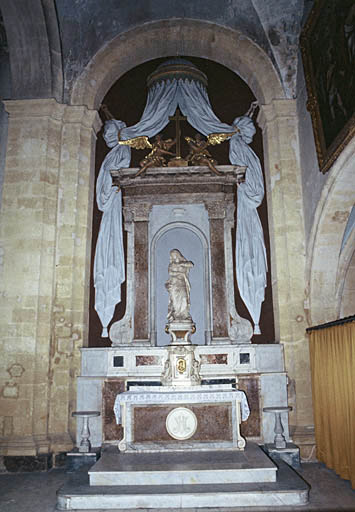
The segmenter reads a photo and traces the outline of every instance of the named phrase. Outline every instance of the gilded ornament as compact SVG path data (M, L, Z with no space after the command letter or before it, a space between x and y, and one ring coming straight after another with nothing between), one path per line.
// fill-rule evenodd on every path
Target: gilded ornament
M240 131L237 127L236 130L230 133L212 133L207 136L207 143L210 145L215 145L220 144L225 141L232 137L234 134L240 132Z
M120 140L119 139L118 144L123 145L128 145L134 148L135 149L141 149L152 148L152 145L149 140L147 136L139 136L134 138L126 140Z

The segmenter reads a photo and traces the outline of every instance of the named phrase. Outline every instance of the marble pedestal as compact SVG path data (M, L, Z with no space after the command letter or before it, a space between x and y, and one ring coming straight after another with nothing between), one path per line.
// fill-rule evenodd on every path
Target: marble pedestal
M300 459L300 448L296 445L294 443L288 442L284 448L277 448L274 443L267 443L264 447L266 452L271 458L273 460L277 463L282 460L291 466L296 469L300 468L301 464Z
M97 451L84 453L76 451L66 453L66 470L69 474L79 470L83 467L87 468L93 466L99 458L99 452Z

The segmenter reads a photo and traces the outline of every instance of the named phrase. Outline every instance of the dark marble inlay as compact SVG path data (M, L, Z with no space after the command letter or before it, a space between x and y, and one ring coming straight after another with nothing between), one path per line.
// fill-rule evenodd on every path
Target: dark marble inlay
M236 380L234 379L221 379L215 378L217 379L203 379L201 383L203 385L211 385L220 384L218 385L225 384L232 384L232 388L236 388Z
M109 379L104 382L103 391L103 437L104 441L113 441L122 439L123 435L123 430L121 425L117 425L114 413L114 403L117 395L125 391L125 381L121 379Z
M113 367L124 367L124 357L122 356L114 356L113 359Z
M232 441L232 412L231 404L207 404L183 405L193 411L197 418L198 426L195 434L186 442L197 441ZM166 429L166 418L170 411L182 405L174 405L170 406L162 405L160 406L138 406L134 407L133 418L134 425L133 429L135 442L177 442L168 433ZM181 444L185 441L177 441Z
M136 367L139 366L145 366L154 365L159 366L162 364L162 360L161 356L141 355L137 356L136 357Z
M213 311L213 337L228 337L228 330L226 318L228 318L226 296L226 283L224 245L224 223L223 219L210 219L211 253L211 259L212 273L211 271L212 283Z
M148 238L148 222L135 222L134 235L134 245L135 243L134 252L135 280L135 290L134 294L135 298L134 321L134 339L148 339L148 246L147 242Z
M133 386L156 386L158 387L162 385L160 381L127 381L126 388L127 386L127 392Z
M250 362L250 354L248 353L241 353L239 354L240 364L249 364Z
M238 377L238 389L239 389L245 392L248 400L250 411L250 415L247 421L241 423L241 428L240 428L242 436L247 437L260 437L261 433L261 428L260 421L261 423L260 404L259 377Z
M226 365L228 357L227 354L203 354L201 355L200 356L201 364L222 364Z

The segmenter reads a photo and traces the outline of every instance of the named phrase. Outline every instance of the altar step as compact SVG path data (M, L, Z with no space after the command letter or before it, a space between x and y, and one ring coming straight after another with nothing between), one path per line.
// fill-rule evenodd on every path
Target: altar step
M90 485L99 486L128 485L180 485L249 483L256 482L276 482L277 467L256 443L249 443L245 451L199 451L141 453L119 453L117 448L112 447L104 451L100 459L89 471L89 477Z
M215 464L221 464L224 456L226 469L231 463L227 452L204 452L203 456L214 456L207 462L203 462L203 468L198 463L194 469L196 479L195 483L171 484L170 470L177 474L182 472L181 461L176 462L175 466L171 463L171 469L167 470L168 461L161 460L160 475L163 479L159 485L143 485L137 483L136 477L141 478L142 473L148 472L147 467L137 467L134 462L128 463L128 457L134 457L142 454L123 454L127 461L125 468L128 477L118 485L90 485L88 473L82 471L71 474L67 483L57 492L57 510L101 510L168 509L178 509L211 508L216 511L222 507L235 508L249 506L270 507L274 510L278 507L303 505L308 502L309 486L294 470L282 461L278 462L276 481L251 482L239 481L235 483L229 483L230 476L229 471L224 470L227 483L223 483L221 479L223 470L218 474L215 469ZM210 475L215 474L214 482L204 483L199 482L199 473L207 471ZM105 461L109 462L113 454L110 450L102 455ZM165 459L177 454L169 453L164 453ZM191 452L182 455L190 461ZM159 471L154 467L153 472L155 478ZM235 478L237 474L235 465L232 470ZM94 466L90 471L90 480L92 479ZM122 478L124 473L120 471Z

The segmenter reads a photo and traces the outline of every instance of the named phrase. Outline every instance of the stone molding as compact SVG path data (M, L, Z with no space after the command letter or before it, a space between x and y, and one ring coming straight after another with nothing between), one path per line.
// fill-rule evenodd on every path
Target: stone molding
M65 123L78 123L89 129L92 128L95 134L101 129L102 122L97 111L88 109L86 106L74 106L58 103L54 98L49 99L37 99L15 100L3 100L6 111L9 115L9 123L13 120L18 120L22 121L27 118L36 118L47 117Z
M226 205L225 201L213 201L205 200L204 203L208 212L208 215L210 220L215 219L224 219L226 216Z
M152 208L152 203L142 202L134 202L127 201L127 206L124 206L124 214L126 222L148 222L150 213Z
M274 121L278 118L285 118L289 117L293 118L297 118L297 105L296 100L292 99L274 99L268 104L264 104L260 105L260 109L258 114L257 121L259 125L263 131L268 123Z

